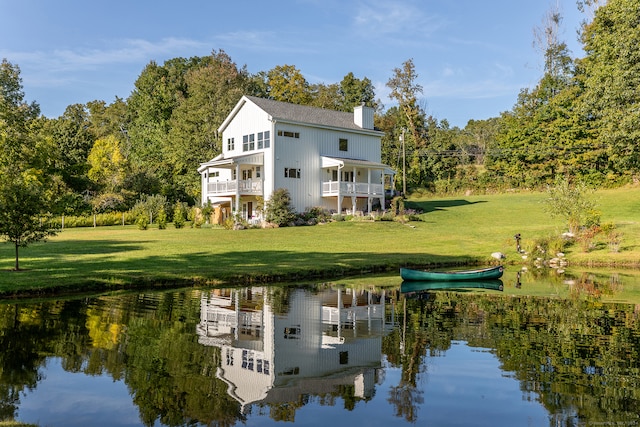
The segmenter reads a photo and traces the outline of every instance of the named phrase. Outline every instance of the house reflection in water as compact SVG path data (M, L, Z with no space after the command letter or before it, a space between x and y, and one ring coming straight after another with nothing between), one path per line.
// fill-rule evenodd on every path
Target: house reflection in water
M201 320L197 328L200 344L220 347L222 360L216 376L228 384L228 393L241 404L244 412L253 403L265 404L297 401L301 395L323 395L336 392L338 386L353 386L355 397L365 399L372 397L381 364L383 336L390 326L385 320L385 294L345 289L329 289L311 292L304 289L289 289L283 303L274 292L284 292L283 288L270 288L265 287L214 291L203 295L201 303Z

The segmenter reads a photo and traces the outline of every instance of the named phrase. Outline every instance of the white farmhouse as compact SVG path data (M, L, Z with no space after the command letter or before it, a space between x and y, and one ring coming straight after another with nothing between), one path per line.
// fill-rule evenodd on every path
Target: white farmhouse
M202 294L200 320L196 329L199 344L220 348L221 361L215 376L226 383L228 394L240 403L243 413L247 413L252 404L299 402L301 396L325 396L336 391L339 386L353 386L353 397L367 400L374 396L376 380L382 368L382 338L395 327L387 321L387 297L384 290L379 293L349 289L325 289L315 293L299 289L291 290L286 310L276 309L272 304L273 299L272 289L255 287L240 289L217 289Z
M211 203L216 209L219 221L232 214L237 214L249 221L258 220L259 204L268 200L275 189L288 189L295 211L300 212L316 207L339 213L369 212L385 207L385 182L389 182L395 172L381 162L381 140L383 133L373 128L373 108L362 106L356 107L353 113L342 112L281 102L250 96L243 96L220 127L223 145L221 154L200 166L202 193L201 204Z

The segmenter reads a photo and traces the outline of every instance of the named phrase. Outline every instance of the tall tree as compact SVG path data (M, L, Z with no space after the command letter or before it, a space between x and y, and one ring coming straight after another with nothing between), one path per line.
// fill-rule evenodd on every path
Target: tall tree
M388 81L386 85L391 91L389 96L396 101L402 114L409 133L416 147L423 148L426 144L426 139L423 130L424 112L418 102L418 95L423 93L423 89L421 85L417 83L418 74L416 73L415 66L411 58L403 63L401 68L394 68L393 75Z
M538 84L532 89L523 89L513 110L503 114L501 128L496 138L497 145L488 157L487 166L505 185L516 186L539 187L552 184L558 175L578 175L594 184L602 181L605 174L602 164L602 151L587 124L588 116L578 105L577 101L583 89L582 78L575 68L567 46L558 36L562 19L557 9L552 8L543 20L543 28L536 31L536 44L544 55L544 72Z
M131 169L131 183L136 190L150 192L160 191L164 194L174 193L173 168L168 159L165 158L166 146L171 143L168 135L172 127L171 118L182 99L187 97L187 87L186 76L189 71L207 65L212 57L194 57L189 59L177 58L166 61L162 66L153 62L149 63L135 82L135 89L127 100L129 122L126 135L126 144L123 151L128 158Z
M76 104L67 107L62 116L56 119L48 120L45 124L46 132L50 135L60 154L56 167L68 189L67 201L70 202L74 195L80 195L91 188L91 184L87 177L88 166L87 157L95 139L90 129L91 125L88 111L84 105Z
M40 110L35 102L29 104L25 102L19 68L4 59L0 65L0 236L13 243L15 248L15 269L19 271L19 248L28 246L32 242L43 240L57 231L41 218L47 214L54 195L51 163L56 157L54 147L48 139L42 137L38 127L41 123L37 120Z
M269 88L269 98L276 100L301 105L310 105L312 98L311 87L299 69L292 65L283 65L275 67L267 73L267 84Z
M418 97L423 91L422 86L416 82L418 77L412 58L403 63L401 68L395 68L392 76L385 85L391 90L390 97L398 103L396 112L398 116L395 125L401 127L393 132L398 138L392 142L398 145L398 153L402 153L403 163L402 161L403 176L406 176L406 185L410 187L423 187L427 186L426 180L432 177L427 171L423 156L426 152L429 135L424 110L418 101Z
M597 134L597 138L605 144L609 160L609 167L612 173L631 179L640 173L640 147L637 143L640 139L640 49L640 10L637 0L610 0L596 10L593 21L584 26L582 36L586 55L580 63L581 74L581 83L584 89L581 99L584 115L589 118L591 129Z
M353 107L363 104L367 106L376 108L378 104L375 99L375 89L371 81L367 78L360 79L356 78L352 72L349 72L342 80L339 85L339 92L342 98L341 107L341 111L353 111Z
M123 155L119 139L112 135L97 140L91 150L88 156L88 162L90 166L88 173L88 177L93 181L100 185L109 192L116 192L120 190L124 181L126 173L126 159Z
M188 71L185 76L186 94L178 96L178 104L174 110L170 120L171 128L168 133L168 142L165 146L162 153L166 163L170 165L173 181L179 194L173 196L181 199L188 196L192 200L197 200L200 189L200 179L196 169L198 164L212 158L221 152L221 142L217 130L231 110L244 93L247 82L247 73L244 68L239 69L229 56L222 50L217 52L213 51L206 65Z

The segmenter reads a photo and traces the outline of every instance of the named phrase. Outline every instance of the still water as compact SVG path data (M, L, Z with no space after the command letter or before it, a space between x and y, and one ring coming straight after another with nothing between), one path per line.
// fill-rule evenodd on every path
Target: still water
M636 276L615 273L538 276L507 271L500 288L490 288L402 292L397 277L353 280L330 284L200 289L109 295L38 302L7 302L0 304L0 420L16 420L41 426L264 426L290 424L308 425L553 426L640 425L640 283Z

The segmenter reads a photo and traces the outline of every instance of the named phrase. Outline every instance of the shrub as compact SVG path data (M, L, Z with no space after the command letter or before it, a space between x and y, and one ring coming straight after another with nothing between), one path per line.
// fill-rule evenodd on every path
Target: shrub
M296 218L296 214L291 204L291 200L290 195L287 189L280 188L275 190L272 194L271 198L267 201L266 210L266 221L281 226L286 226L293 222Z
M579 243L581 248L583 252L588 252L595 248L594 237L600 232L600 228L597 226L592 226L590 227L586 227L580 230L576 237L577 242Z
M139 230L147 230L149 223L149 218L146 213L142 213L140 214L139 214L136 220L136 224Z
M182 202L176 202L174 207L173 218L173 223L175 228L178 229L183 228L185 224L186 210L187 210L185 204Z
M331 218L331 214L326 210L321 207L313 207L304 212L301 216L302 219L307 222L311 221L322 222L328 222Z
M64 225L63 222L63 217L55 217L51 218L51 223L58 227L63 228L89 227L98 226L105 226L128 225L134 224L136 217L130 212L110 212L106 213L101 213L93 215L75 216L64 216Z
M147 215L147 219L149 223L153 223L153 219L157 217L161 209L164 209L166 214L167 206L168 206L166 197L161 195L155 195L151 196L147 195L148 196L141 197L136 203L132 209L133 212L136 218L139 218L141 214Z
M580 182L575 184L571 183L565 178L561 178L556 181L555 186L547 188L548 197L546 200L548 212L553 216L559 216L563 218L567 221L569 232L577 234L579 229L583 226L590 227L599 223L600 219L600 214L595 208L595 203L588 198L589 190L584 183Z
M162 230L162 229L166 229L167 225L167 216L165 211L164 208L161 208L158 213L157 218L157 220L158 228Z
M523 247L528 256L529 261L534 262L538 260L547 261L550 259L555 258L559 252L563 252L566 244L566 242L562 237L554 236L544 236L532 240L526 241L523 245Z
M606 237L607 243L610 251L616 253L620 251L620 247L622 239L622 233L618 231L614 223L606 223L601 226L601 230Z

